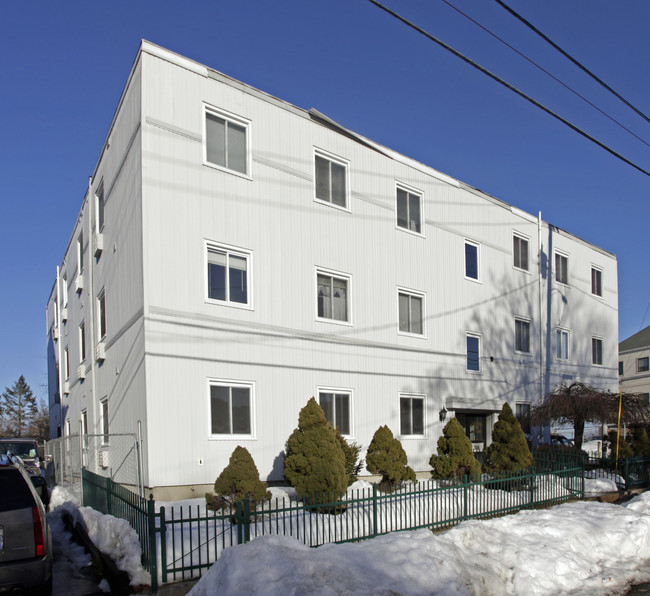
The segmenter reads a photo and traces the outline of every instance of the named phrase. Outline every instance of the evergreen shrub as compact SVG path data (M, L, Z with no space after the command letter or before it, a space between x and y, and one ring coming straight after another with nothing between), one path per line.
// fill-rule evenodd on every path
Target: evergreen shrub
M639 427L634 430L631 446L635 456L643 456L650 455L650 437L649 439L645 428Z
M209 509L218 510L234 506L238 502L246 499L258 503L271 498L271 494L267 489L267 483L260 480L258 470L251 455L245 447L237 446L234 450L227 465L215 481L213 493L205 493L206 502Z
M378 487L384 492L390 492L393 485L398 485L405 481L417 482L415 472L407 465L407 456L399 440L395 438L388 426L381 426L375 433L367 451L366 460L366 468L372 474L377 474L383 476Z
M429 464L433 469L431 473L433 478L457 481L462 480L464 476L468 475L475 479L480 478L481 466L474 456L472 444L458 420L454 417L444 427L443 434L438 440L438 453L431 456Z
M523 431L520 424L514 415L508 403L505 401L492 432L492 444L486 449L484 467L492 473L499 472L519 472L532 466L534 461Z
M362 448L358 443L352 441L348 442L343 436L337 428L336 429L337 438L345 458L345 467L347 478L347 486L349 487L352 483L356 481L359 474L364 464L364 460L359 460L359 456Z

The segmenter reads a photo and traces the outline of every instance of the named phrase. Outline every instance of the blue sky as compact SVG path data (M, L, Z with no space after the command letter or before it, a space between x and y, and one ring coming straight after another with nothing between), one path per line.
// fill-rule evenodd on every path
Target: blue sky
M314 107L343 125L531 213L541 211L545 220L618 255L620 340L650 324L650 268L647 261L650 214L650 178L618 160L364 0L240 0L228 2L180 2L140 0L104 2L10 2L0 2L1 109L0 114L0 244L4 274L0 290L0 392L23 373L37 395L46 397L46 303L93 169L140 42L143 38L193 59L304 108ZM573 0L507 0L510 5L645 113L650 115L650 3L646 0ZM650 171L650 148L561 87L440 0L385 0L385 4L537 99L645 169ZM492 0L452 0L455 5L580 92L650 144L650 126L559 55Z

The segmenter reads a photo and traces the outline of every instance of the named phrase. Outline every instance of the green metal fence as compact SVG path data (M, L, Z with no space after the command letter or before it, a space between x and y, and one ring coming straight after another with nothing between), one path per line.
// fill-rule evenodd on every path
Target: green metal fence
M152 498L147 501L107 478L83 470L83 503L98 510L127 520L137 532L143 549L143 566L151 573L153 591L158 584L198 577L215 562L227 547L248 542L258 536L272 534L291 536L311 547L333 542L357 541L396 531L422 528L445 529L469 519L488 518L513 513L522 509L548 506L584 497L584 461L563 461L538 455L535 468L517 474L483 475L480 480L472 481L466 478L459 482L419 481L382 494L376 486L350 491L346 496L321 495L305 501L291 498L277 499L258 504L246 500L219 512L207 510L205 505L174 505L157 507Z

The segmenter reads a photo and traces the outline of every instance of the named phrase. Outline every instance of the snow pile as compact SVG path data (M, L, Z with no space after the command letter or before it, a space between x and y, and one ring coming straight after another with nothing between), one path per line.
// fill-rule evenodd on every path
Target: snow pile
M85 527L91 540L100 551L111 558L119 569L126 572L129 576L131 585L149 585L151 581L150 574L144 570L141 564L141 549L137 533L125 520L102 514L89 507L80 507L78 501L73 494L60 487L55 487L51 495L50 510L48 517L51 526L58 527L63 513L67 512L71 515L75 523L81 521Z
M586 595L622 593L629 583L650 580L650 492L622 507L605 503L585 502L570 503L541 511L527 511L487 521L467 521L443 534L433 534L427 530L395 533L358 543L330 544L312 550L291 538L274 535L262 536L247 544L225 549L219 560L190 592L192 596L243 594L285 595L300 594L330 595L334 594L379 595L460 594L491 595L514 594L546 595L565 594Z

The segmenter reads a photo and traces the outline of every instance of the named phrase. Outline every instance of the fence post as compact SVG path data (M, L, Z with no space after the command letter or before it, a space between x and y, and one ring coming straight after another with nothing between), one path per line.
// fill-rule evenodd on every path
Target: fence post
M534 488L536 476L535 471L534 465L529 468L530 480L530 509L534 509L535 502L534 495Z
M244 540L246 543L250 542L250 502L248 497L246 496L243 503L243 512Z
M149 550L149 571L151 575L151 581L152 593L156 594L158 585L157 570L156 526L155 502L151 493L147 504L147 516L148 528ZM164 543L163 534L161 531L161 553L164 553ZM164 518L164 507L161 507L161 514ZM165 574L165 566L163 566L163 577ZM161 517L161 526L163 525Z
M108 514L112 514L111 502L112 488L113 490L112 484L112 480L109 478L107 478L106 485L106 498L107 512Z
M463 479L464 499L463 520L468 520L468 484L469 480L468 475L464 475Z
M377 536L377 516L378 512L377 491L377 485L373 483L373 536Z
M243 506L242 501L236 501L236 508L235 523L237 527L237 543L242 545L244 541L243 536Z

